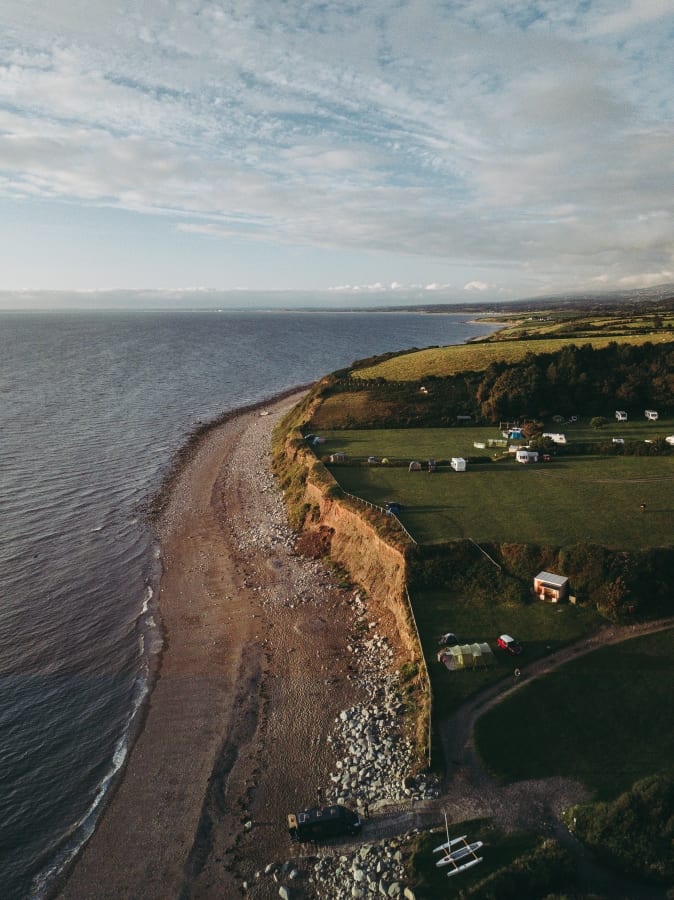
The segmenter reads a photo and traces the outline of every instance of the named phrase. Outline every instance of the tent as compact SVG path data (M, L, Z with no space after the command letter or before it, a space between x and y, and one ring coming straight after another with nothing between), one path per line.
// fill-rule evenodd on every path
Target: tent
M438 653L438 661L443 663L450 671L487 666L495 664L495 659L489 644L485 642L477 642L472 644L455 645L449 648L445 648Z

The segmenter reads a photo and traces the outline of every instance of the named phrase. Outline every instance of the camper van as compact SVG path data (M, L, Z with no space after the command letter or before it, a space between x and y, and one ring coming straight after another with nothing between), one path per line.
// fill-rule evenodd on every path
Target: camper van
M332 837L360 834L362 823L357 813L342 805L324 807L316 807L289 814L288 819L288 827L291 840L300 842L317 841Z

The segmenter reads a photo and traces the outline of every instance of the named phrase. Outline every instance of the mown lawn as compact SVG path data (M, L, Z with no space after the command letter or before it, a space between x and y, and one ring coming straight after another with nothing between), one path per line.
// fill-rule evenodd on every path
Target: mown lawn
M499 462L469 465L467 472L457 473L447 466L433 473L408 471L406 467L333 465L331 470L342 489L380 506L393 498L404 505L399 518L417 542L429 544L467 538L477 541L532 543L560 546L582 542L597 543L610 548L631 549L670 545L674 531L674 457L633 457L587 456L558 458L549 463L522 465L509 458Z
M597 794L598 799L612 799L630 787L635 780L670 767L674 756L674 705L671 701L671 687L674 676L674 637L671 630L598 650L565 666L541 680L535 681L487 713L478 721L475 734L478 749L487 766L506 781L563 775L579 779Z
M469 591L454 593L443 590L416 590L411 596L424 654L430 674L433 694L433 717L435 721L448 715L463 701L484 687L513 674L516 666L525 671L528 663L549 654L595 630L606 622L593 609L565 604L557 605L536 601L520 606L501 602L498 596L486 598ZM494 652L496 665L488 669L478 668L465 671L450 672L437 659L439 637L448 632L453 632L461 643L488 642ZM505 631L522 642L524 652L517 658L496 648L496 638Z

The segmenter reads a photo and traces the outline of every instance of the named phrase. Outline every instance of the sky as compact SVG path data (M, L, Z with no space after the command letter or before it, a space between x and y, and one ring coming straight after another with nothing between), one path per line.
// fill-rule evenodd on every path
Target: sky
M94 291L129 289L313 292L347 304L381 295L391 302L410 297L430 302L495 301L575 291L641 288L674 280L674 0L182 0L1 0L3 26L0 36L0 291Z

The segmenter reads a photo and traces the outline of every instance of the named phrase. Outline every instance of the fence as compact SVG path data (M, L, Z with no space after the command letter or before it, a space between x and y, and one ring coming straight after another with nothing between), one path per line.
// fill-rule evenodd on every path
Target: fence
M467 538L501 573L503 567L497 562L482 548L471 538Z
M432 696L430 676L427 666L417 623L407 585L405 585L405 593L408 610L414 629L418 646L420 660L421 664L420 669L420 673L422 685L428 699L427 745L427 764L430 769L432 758Z
M394 519L407 538L415 545L417 545L417 541L412 536L402 523L395 513L388 512L383 508L364 499L345 491L342 491L343 496L347 497L365 506L378 511Z

